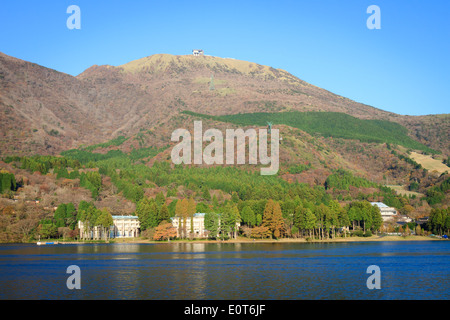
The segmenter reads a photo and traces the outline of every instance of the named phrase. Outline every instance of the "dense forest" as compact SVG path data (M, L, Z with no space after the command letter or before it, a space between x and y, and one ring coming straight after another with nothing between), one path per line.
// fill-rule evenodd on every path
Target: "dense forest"
M409 157L407 152L399 152L397 145L433 153L434 151L408 137L405 127L387 121L361 120L345 114L328 112L310 112L258 113L223 116L211 116L186 112L192 116L245 125L266 126L268 122L287 125L318 135L386 144L386 154L406 165L409 190L423 193L398 193L389 187L364 178L341 168L330 168L324 163L323 178L312 184L283 178L282 174L299 175L317 171L309 161L288 163L276 176L261 176L257 167L248 165L234 166L202 166L174 165L168 156L155 157L165 152L169 145L159 148L145 146L143 135L139 134L132 139L140 142L137 150L132 144L126 148L119 148L131 138L120 136L107 142L64 151L59 156L8 156L1 159L15 172L24 172L17 182L14 174L6 170L0 171L0 193L4 199L14 199L15 203L1 206L0 241L28 241L38 238L65 238L72 239L80 237L77 223L82 221L87 230L80 238L86 240L93 229L100 230L98 240L108 240L107 226L111 224L113 214L123 214L121 203L133 204L130 213L138 216L143 238L165 241L178 233L181 238L191 239L195 236L191 230L185 230L187 219L192 219L195 213L205 213L205 225L211 239L225 239L244 237L257 239L270 238L274 239L287 238L325 239L353 236L370 236L375 233L417 231L418 224L414 221L403 226L396 224L383 224L379 209L369 203L377 200L397 209L398 213L416 218L430 215L429 223L420 225L421 232L448 233L448 210L445 204L450 184L450 178L444 174L431 180L426 169ZM30 185L30 179L39 185L33 189L34 198L24 200L37 204L45 195L54 194L53 198L46 201L45 207L23 205L18 196L22 188ZM58 201L57 194L74 191L78 196L66 197L70 201ZM180 230L173 230L170 221L175 217L181 218ZM113 210L103 203L103 199L114 199L117 208ZM364 153L361 145L356 153ZM392 161L391 166L397 166L399 162Z
M31 173L36 172L43 175L51 175L58 181L77 181L80 187L89 190L93 201L81 201L77 203L58 203L55 212L42 215L20 233L20 240L26 241L42 237L78 238L77 222L82 221L90 228L97 227L105 229L111 222L111 212L107 208L97 209L93 203L98 198L104 187L104 179L108 179L115 187L115 193L136 204L135 214L140 219L142 236L151 239L167 239L176 235L168 223L175 216L191 220L195 212L205 213L205 226L209 231L209 237L213 239L228 239L240 236L259 239L266 238L278 239L288 237L292 238L323 239L353 236L370 236L375 233L402 230L401 226L392 226L390 230L383 227L379 208L371 205L368 201L381 201L405 214L413 205L411 196L399 195L389 188L372 182L341 169L333 170L323 185L310 186L299 182L290 183L277 176L261 176L255 168L223 166L206 167L174 165L167 161L155 161L151 167L143 163L140 159L152 157L165 149L147 148L127 153L116 150L101 154L93 152L91 148L68 150L61 156L5 157L4 162ZM422 229L439 234L448 233L448 209L434 209L428 225L422 225ZM425 198L431 205L439 205L449 188L450 183L448 178L430 189ZM6 190L13 193L17 189L14 175L3 171L1 177L2 194ZM302 172L311 168L307 164L290 167L291 172ZM349 190L364 188L373 192L352 196ZM190 230L181 230L181 238L190 238L194 236ZM161 190L153 197L146 196L146 191L155 189ZM20 213L13 214L10 210L9 221L20 219ZM2 232L9 233L6 222L0 226ZM415 230L417 224L407 224L407 230ZM109 239L105 230L102 234L103 241Z
M407 135L407 129L399 124L384 120L363 120L343 113L333 112L302 112L294 111L290 112L268 113L243 113L231 115L213 116L188 111L184 111L185 114L191 115L196 117L231 123L244 126L266 126L268 122L279 125L282 124L300 129L311 134L319 134L325 137L331 137L349 139L355 139L365 142L388 143L395 144L433 154L439 152L428 147L414 140Z

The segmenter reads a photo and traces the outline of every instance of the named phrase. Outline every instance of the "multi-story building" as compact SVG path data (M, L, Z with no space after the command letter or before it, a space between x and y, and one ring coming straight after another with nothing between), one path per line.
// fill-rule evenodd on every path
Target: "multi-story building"
M113 215L113 225L109 229L109 238L127 238L138 237L140 232L140 224L139 220L137 216L127 216ZM78 227L80 231L80 238L85 239L102 239L103 237L102 233L104 229L99 227L95 226L91 228L87 229L83 221L78 221Z
M179 217L172 218L172 225L176 228L177 232L177 237L180 237L184 229L187 237L193 230L193 237L198 238L204 238L208 236L207 231L204 225L204 221L205 213L195 213L192 219L193 223L193 227L191 230L191 218L189 217L186 218L186 226L183 226L183 219Z
M378 207L379 207L383 221L391 220L393 217L397 215L397 211L395 208L387 206L387 205L381 202L371 202L371 205L375 205Z
M138 237L140 230L140 224L139 220L137 216L123 216L115 215L117 216L112 216L114 224L111 230L111 238L117 238L126 237L124 238L133 237Z

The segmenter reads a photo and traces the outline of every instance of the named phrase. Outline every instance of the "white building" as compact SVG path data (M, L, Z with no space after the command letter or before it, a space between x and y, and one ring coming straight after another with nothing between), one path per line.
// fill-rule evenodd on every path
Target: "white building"
M109 230L109 238L130 238L139 236L140 227L140 223L137 216L125 216L113 215L113 224ZM80 231L80 238L97 239L103 239L102 228L94 227L89 230L85 230L84 222L78 220L78 227Z
M140 229L140 224L139 220L137 216L121 216L115 215L117 216L112 216L114 225L111 229L110 238L123 238L138 237Z
M391 220L393 217L397 215L397 212L395 208L387 206L387 205L381 202L371 202L371 205L375 205L379 207L383 221Z
M206 229L204 223L205 213L195 213L192 218L193 224L193 238L207 238L209 235L209 230ZM189 236L191 232L191 217L186 217L186 226L181 225L180 229L180 223L183 224L183 219L179 217L172 217L172 225L176 228L177 232L177 237L181 237L180 232L184 229L186 233L185 237ZM240 226L240 222L236 222L236 230L238 230ZM218 222L220 227L220 216Z
M193 233L195 238L206 238L208 235L204 225L204 221L205 213L195 213L192 219L193 221ZM186 218L186 224L185 229L182 225L183 223L183 219L179 217L173 217L172 220L172 225L176 228L177 232L177 237L180 237L180 223L182 228L186 230L186 234L189 235L191 232L191 218L189 217Z

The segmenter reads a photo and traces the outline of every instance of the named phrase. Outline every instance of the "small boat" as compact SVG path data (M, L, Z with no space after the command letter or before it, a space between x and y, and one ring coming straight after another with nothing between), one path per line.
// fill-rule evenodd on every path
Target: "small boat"
M35 244L40 245L49 245L58 244L58 242L42 242L41 243L40 238L39 236L39 241Z

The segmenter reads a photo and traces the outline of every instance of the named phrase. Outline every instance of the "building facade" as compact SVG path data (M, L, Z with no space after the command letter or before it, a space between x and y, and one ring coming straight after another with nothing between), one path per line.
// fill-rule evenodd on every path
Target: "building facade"
M139 237L140 231L140 224L139 220L137 216L121 216L115 215L117 216L112 216L114 225L112 227L110 231L110 238L130 238Z
M397 211L395 208L387 206L387 205L381 202L371 202L371 205L379 207L383 221L387 221L392 219L393 217L397 215Z
M137 216L125 216L113 215L113 225L109 229L108 238L131 238L138 237L140 233L140 224L139 220ZM93 239L95 240L104 238L103 229L96 226L92 228L86 228L85 223L81 221L78 221L78 227L80 231L80 239Z
M187 217L186 220L186 226L183 226L183 219L179 217L172 217L172 225L176 228L177 232L177 236L178 238L182 236L183 230L186 232L185 237L187 237L193 230L193 238L206 238L208 235L207 231L205 228L204 223L205 213L194 213L193 218ZM191 230L191 220L193 223L193 227Z

